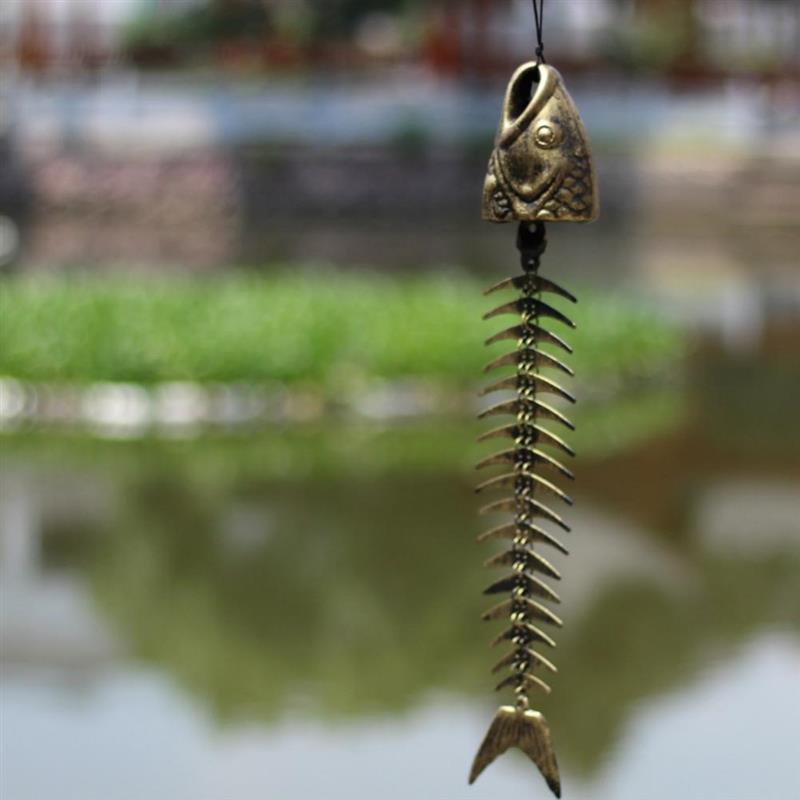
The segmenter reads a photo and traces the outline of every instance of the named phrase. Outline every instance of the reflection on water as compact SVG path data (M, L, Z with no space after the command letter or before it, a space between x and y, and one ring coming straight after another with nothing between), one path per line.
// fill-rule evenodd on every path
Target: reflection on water
M93 444L29 440L11 445L3 462L2 544L4 725L4 798L116 798L479 798L542 788L528 766L510 758L467 791L464 772L491 713L489 630L478 622L485 575L466 458L475 426L467 422L452 430L423 423L399 429L353 428L329 433L268 431L251 440ZM581 459L570 559L554 559L566 576L554 695L542 704L555 730L568 798L705 798L786 800L800 788L789 742L800 710L795 689L800 665L800 553L796 421L787 409L761 426L763 436L749 444L718 417L717 393L700 382L677 413L645 416L653 426L618 446L588 445ZM740 398L739 423L747 427L747 403Z

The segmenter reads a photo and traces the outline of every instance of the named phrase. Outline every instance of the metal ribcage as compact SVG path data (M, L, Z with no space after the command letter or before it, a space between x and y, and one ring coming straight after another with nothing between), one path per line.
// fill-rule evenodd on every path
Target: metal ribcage
M561 627L561 620L545 603L559 603L559 597L544 579L559 580L561 575L541 551L548 547L566 554L568 549L542 525L551 523L568 532L569 527L551 503L573 504L571 498L555 483L559 479L573 480L573 473L559 459L575 455L568 444L540 423L556 423L574 431L574 426L566 416L540 398L544 393L574 404L575 397L542 371L551 370L572 376L572 370L556 354L540 349L548 344L570 354L573 350L561 337L544 326L551 321L574 329L573 321L542 299L542 295L551 294L575 303L577 299L563 287L538 274L540 258L546 247L544 223L521 223L517 241L524 273L492 286L485 294L508 289L516 290L520 296L484 314L484 320L509 313L519 316L519 323L487 339L487 345L506 339L516 340L516 349L491 361L485 372L514 366L514 373L490 385L481 394L505 390L515 391L515 396L490 407L479 417L511 415L514 421L481 435L480 440L507 438L514 445L482 460L477 469L500 467L503 471L480 484L475 491L511 490L511 494L489 503L480 512L513 514L513 519L482 533L479 541L506 541L506 548L487 560L487 566L505 568L509 574L491 584L484 593L494 595L508 593L509 597L482 615L485 620L505 619L509 625L492 644L510 643L513 649L495 665L494 672L510 671L496 688L513 687L518 709L529 708L528 692L535 687L549 693L549 685L533 671L557 671L554 665L536 649L542 646L555 647L555 642L540 626Z

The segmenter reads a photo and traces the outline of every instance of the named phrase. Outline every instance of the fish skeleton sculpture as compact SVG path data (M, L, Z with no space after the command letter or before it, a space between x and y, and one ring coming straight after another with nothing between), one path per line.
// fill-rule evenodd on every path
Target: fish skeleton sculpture
M507 626L493 644L511 644L511 650L495 665L494 673L508 673L495 688L513 688L515 705L500 706L474 760L469 778L470 784L501 754L515 746L533 760L557 798L561 795L560 776L549 727L542 714L530 708L530 690L551 691L541 672L556 673L556 667L541 651L556 645L544 626L561 627L561 619L548 607L560 600L546 579L559 580L561 575L541 551L545 546L567 554L566 548L546 526L570 532L567 524L551 506L553 500L571 505L573 500L553 482L558 476L572 480L573 474L559 459L575 455L569 445L547 427L551 422L574 431L574 426L560 410L540 398L544 393L571 404L575 398L542 371L550 369L572 376L572 371L549 347L571 354L571 348L561 337L543 326L545 318L575 328L569 318L541 298L551 294L576 303L574 295L537 272L546 244L544 222L589 222L598 214L595 173L586 130L558 72L547 64L530 62L518 67L508 86L499 127L483 190L483 218L492 222L519 222L517 241L523 273L498 283L486 292L516 289L521 295L486 314L484 319L506 314L518 316L519 323L487 339L487 345L504 339L517 342L516 350L491 361L486 371L512 366L513 374L490 385L482 394L509 389L515 395L486 409L479 417L510 415L514 421L484 434L480 439L509 439L514 446L482 461L477 468L505 467L507 471L478 485L479 493L508 487L514 495L487 504L481 513L514 515L512 519L480 535L479 540L506 541L508 546L487 561L487 566L505 568L507 575L489 586L485 594L509 596L484 614L484 620L505 620Z

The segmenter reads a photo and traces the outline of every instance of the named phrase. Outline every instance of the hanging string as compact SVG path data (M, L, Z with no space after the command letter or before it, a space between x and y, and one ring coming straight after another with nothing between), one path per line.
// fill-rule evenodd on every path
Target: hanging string
M536 50L537 64L546 63L544 56L543 33L543 22L544 0L533 0L533 5L535 20L537 43Z

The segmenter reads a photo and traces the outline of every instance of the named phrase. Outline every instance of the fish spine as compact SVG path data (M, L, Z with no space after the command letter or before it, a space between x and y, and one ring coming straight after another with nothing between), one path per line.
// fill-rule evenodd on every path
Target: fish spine
M515 364L514 377L492 384L495 389L515 387L516 399L499 403L483 412L480 417L513 414L514 422L483 435L481 439L504 437L513 440L513 448L482 460L478 468L508 463L513 471L484 482L476 490L480 492L511 486L514 495L485 505L481 513L512 512L513 521L481 534L478 540L499 539L510 540L510 545L487 561L487 566L510 566L512 574L492 583L484 593L491 595L508 593L510 597L483 614L484 620L508 619L508 628L495 639L494 645L509 641L513 649L496 664L493 673L509 673L497 684L496 689L512 688L515 696L514 707L502 707L472 767L471 782L502 751L512 744L525 749L524 730L532 731L536 745L530 753L555 793L560 796L558 770L545 719L530 709L530 691L537 688L549 694L551 686L536 673L557 671L555 666L539 651L545 647L555 648L555 642L541 627L561 627L563 621L544 603L560 603L558 595L542 578L561 579L558 571L540 551L543 544L567 554L564 545L538 523L550 521L568 533L569 527L550 506L554 498L572 506L572 499L553 482L558 475L572 480L572 472L559 461L561 454L575 455L568 444L539 424L545 419L575 430L568 418L538 399L543 390L574 403L574 398L559 385L539 373L550 367L571 375L572 371L551 353L540 351L539 342L551 343L570 353L570 346L541 326L545 316L574 329L573 321L540 299L544 293L555 294L574 302L576 298L560 286L538 275L540 260L546 246L544 223L520 223L517 244L520 251L523 274L494 285L487 293L511 287L518 289L519 298L487 313L485 319L507 313L520 315L512 335L490 337L489 343L504 338L517 338L516 351L491 362L485 371Z

